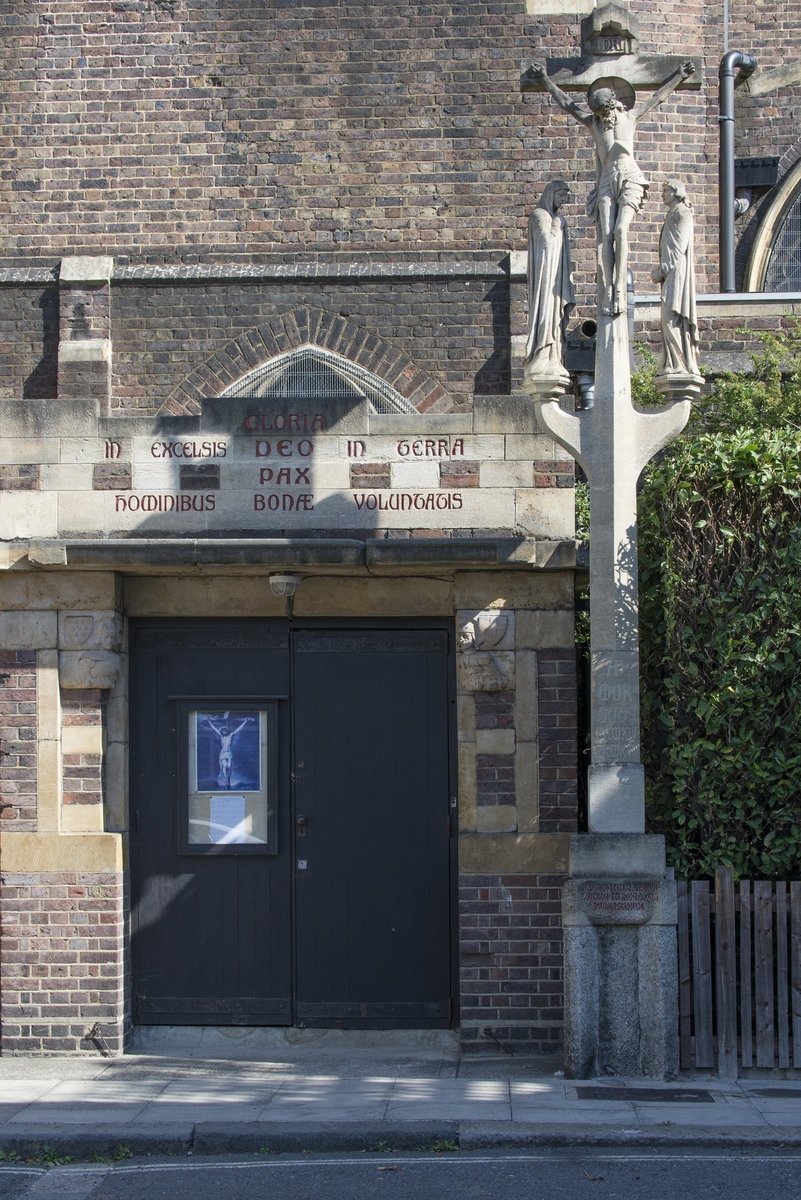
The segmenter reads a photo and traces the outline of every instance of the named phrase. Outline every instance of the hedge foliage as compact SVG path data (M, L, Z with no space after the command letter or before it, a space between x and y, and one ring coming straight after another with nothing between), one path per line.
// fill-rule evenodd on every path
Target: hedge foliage
M711 875L720 863L730 864L738 877L801 878L801 364L799 327L793 324L782 336L763 335L764 347L752 373L723 377L708 399L697 406L687 432L646 474L639 505L643 756L646 767L648 828L666 834L671 862L683 878ZM652 370L646 369L637 380L637 401L648 405Z

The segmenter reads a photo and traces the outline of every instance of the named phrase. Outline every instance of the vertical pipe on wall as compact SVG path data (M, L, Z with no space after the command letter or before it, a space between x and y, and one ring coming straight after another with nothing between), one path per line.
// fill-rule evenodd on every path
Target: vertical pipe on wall
M724 293L735 293L735 223L734 140L734 98L735 76L738 70L747 78L757 67L757 58L731 50L722 57L719 70L719 251L720 291Z

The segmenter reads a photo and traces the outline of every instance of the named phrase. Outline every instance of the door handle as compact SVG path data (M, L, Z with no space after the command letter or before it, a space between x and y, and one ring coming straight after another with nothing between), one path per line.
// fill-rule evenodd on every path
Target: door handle
M298 837L305 837L307 834L307 817L299 814L296 818L296 831Z

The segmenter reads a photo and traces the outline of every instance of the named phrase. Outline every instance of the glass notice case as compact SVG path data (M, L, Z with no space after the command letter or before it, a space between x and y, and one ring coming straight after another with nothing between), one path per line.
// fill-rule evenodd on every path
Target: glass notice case
M275 705L221 704L181 704L181 719L183 751L180 775L185 783L179 790L184 798L181 841L183 853L276 853L275 770Z

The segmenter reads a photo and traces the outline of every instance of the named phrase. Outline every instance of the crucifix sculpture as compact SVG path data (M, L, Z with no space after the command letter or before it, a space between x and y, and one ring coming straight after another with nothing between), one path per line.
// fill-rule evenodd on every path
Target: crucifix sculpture
M591 132L596 148L596 183L590 194L587 207L588 215L595 219L598 239L598 266L599 310L602 315L614 316L625 311L628 256L628 229L634 217L642 208L649 184L634 159L634 140L637 122L665 101L679 84L689 79L695 73L692 63L686 62L668 78L654 94L640 104L635 104L635 90L627 81L614 77L597 80L588 90L586 111L550 80L544 64L535 63L530 72L532 77L540 81L560 107Z
M565 990L565 1067L569 1077L587 1078L606 1073L674 1078L678 1069L676 958L676 884L666 867L664 838L645 833L644 772L640 757L637 513L637 479L648 461L682 431L702 381L697 366L697 324L692 276L692 215L681 180L671 180L662 193L669 210L661 241L657 277L662 286L662 321L666 346L658 386L670 403L644 412L632 404L628 322L625 310L629 226L642 206L648 183L633 157L636 123L693 74L693 64L681 62L650 98L637 106L634 84L620 77L602 77L597 61L589 64L588 111L574 102L536 65L525 73L527 81L547 89L561 107L592 132L597 154L597 175L587 209L596 222L598 245L598 308L594 406L575 412L560 404L567 374L560 360L565 320L575 300L570 274L569 244L565 219L538 220L529 237L529 334L523 386L533 397L539 424L579 461L590 483L590 627L591 763L588 776L587 832L570 837L562 902ZM617 63L631 68L633 83L653 87L653 71L640 78L648 64L624 53ZM562 182L553 183L563 203L570 199Z

